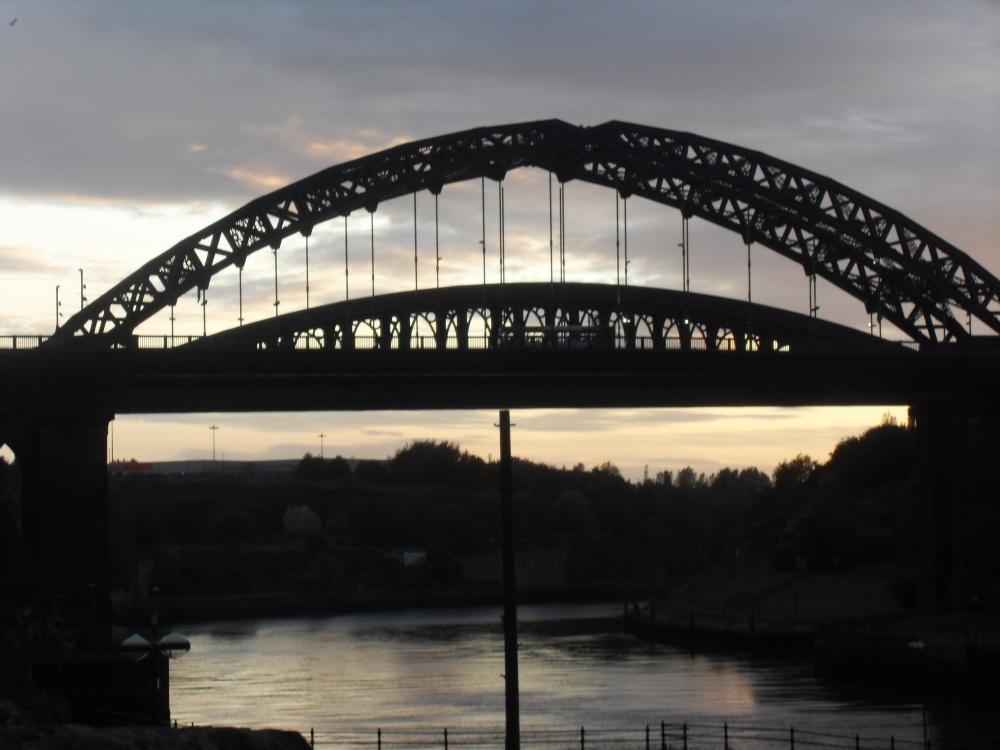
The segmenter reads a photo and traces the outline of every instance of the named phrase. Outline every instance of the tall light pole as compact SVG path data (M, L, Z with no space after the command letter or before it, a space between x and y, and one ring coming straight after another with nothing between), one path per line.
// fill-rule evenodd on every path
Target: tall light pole
M60 326L59 318L62 317L61 310L61 303L59 299L59 295L60 285L56 285L55 294L56 302L55 300L56 320L56 330L58 330Z
M84 290L86 289L86 285L84 283L84 273L82 268L78 269L80 276L80 290L81 306L81 310L83 310L87 300L85 296Z
M318 436L320 440L320 458L323 459L324 457L324 453L323 440L326 436L327 435L321 433Z
M212 459L214 463L216 459L216 454L215 433L219 428L215 425L211 425L209 429L212 431Z

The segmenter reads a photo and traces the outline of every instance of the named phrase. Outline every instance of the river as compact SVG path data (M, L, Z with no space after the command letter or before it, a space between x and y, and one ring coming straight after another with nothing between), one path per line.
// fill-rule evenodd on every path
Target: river
M308 736L313 729L317 748L375 747L380 729L384 748L419 745L444 747L444 729L449 729L449 747L501 746L505 722L503 638L499 607L343 615L325 618L228 622L179 628L193 643L189 654L171 664L171 716L180 724L291 728ZM650 727L652 748L661 748L661 726L670 747L681 747L686 723L690 747L722 747L727 730L733 748L790 747L793 727L796 747L854 747L856 735L865 747L919 748L924 732L923 694L900 696L888 689L823 683L803 661L732 654L692 654L676 648L645 643L620 631L619 610L614 605L522 606L519 612L519 673L522 746L580 747L581 727L591 747L644 747L646 726ZM971 708L965 700L936 697L926 713L928 734L935 747L1000 747L999 731L990 706Z

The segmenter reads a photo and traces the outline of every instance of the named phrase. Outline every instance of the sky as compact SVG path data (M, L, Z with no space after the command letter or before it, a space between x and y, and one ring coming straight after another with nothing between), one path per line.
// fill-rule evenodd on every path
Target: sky
M57 286L63 320L150 259L254 198L333 165L401 143L476 127L552 118L586 126L619 120L692 133L748 147L830 177L901 212L960 248L1000 277L1000 3L990 0L887 0L517 1L494 3L459 0L332 2L56 0L0 0L0 334L50 334L56 325ZM838 440L876 425L886 412L905 420L906 405L861 408L630 410L537 410L512 413L514 454L558 467L613 462L630 480L690 466L709 475L723 466L771 469L802 452L824 461ZM147 461L212 458L243 460L313 455L384 458L414 439L447 440L487 459L499 453L495 411L273 414L118 415L113 425L113 457ZM396 200L380 206L374 217L376 293L435 285L433 199L425 194ZM504 181L506 279L548 281L548 175L520 169ZM570 182L566 187L567 280L615 282L614 191ZM342 220L326 222L310 237L310 305L371 293L369 217L358 212L347 219L349 277L345 283ZM681 222L674 210L629 200L630 284L679 289ZM440 196L440 283L444 286L481 280L479 183L448 186ZM694 220L691 225L691 290L739 298L746 294L746 250L737 236ZM763 248L754 248L753 301L807 313L809 286L801 269ZM252 321L274 313L273 256L263 252L250 257L243 279L245 317ZM305 241L287 240L279 253L282 313L305 307ZM238 324L236 271L213 278L203 323L209 334ZM820 316L864 330L870 321L860 303L819 281ZM176 333L202 333L202 308L190 294L176 308ZM498 246L498 185L487 182L487 247ZM169 314L160 314L138 332L170 333ZM414 222L418 231L418 270L414 282Z

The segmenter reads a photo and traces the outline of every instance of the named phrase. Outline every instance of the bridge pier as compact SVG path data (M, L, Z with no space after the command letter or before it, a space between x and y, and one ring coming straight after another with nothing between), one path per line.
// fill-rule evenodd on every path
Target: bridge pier
M919 475L923 506L922 526L924 571L920 594L920 608L940 613L973 610L1000 605L1000 554L995 545L996 528L1000 528L1000 476L997 461L1000 451L1000 405L996 402L943 402L917 405L911 410L917 424L920 464Z
M107 469L107 433L112 414L82 410L78 407L58 413L53 411L22 423L10 441L21 471L23 535L49 590L41 593L59 606L67 633L80 648L108 643L111 633L111 610L108 592L108 557L109 535Z

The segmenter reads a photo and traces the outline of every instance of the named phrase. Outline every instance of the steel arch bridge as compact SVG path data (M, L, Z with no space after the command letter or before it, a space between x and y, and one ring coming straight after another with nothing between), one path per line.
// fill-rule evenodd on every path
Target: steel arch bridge
M959 310L1000 334L1000 281L972 258L905 216L833 180L761 153L692 134L614 121L592 127L573 126L557 119L480 128L405 144L332 167L256 199L151 260L72 317L50 340L49 345L90 342L100 347L130 346L135 328L194 288L205 292L213 276L231 266L242 268L249 255L264 248L278 249L283 239L297 233L308 236L316 224L363 209L373 212L382 201L426 190L438 195L444 185L481 177L499 180L514 168L535 167L551 171L561 183L576 179L615 189L625 198L635 195L678 209L685 219L697 217L738 233L746 243L758 243L801 265L806 274L821 277L860 300L868 312L884 317L921 345L957 342L972 336L955 314Z
M848 352L906 352L905 347L850 328L775 308L701 294L642 287L619 288L614 285L586 283L519 283L472 285L396 293L336 303L287 314L235 328L186 344L195 350L206 347L221 351L318 349L335 351L372 350L634 349L721 352L775 352L833 350ZM164 337L140 337L155 347ZM161 343L169 348L169 337Z

